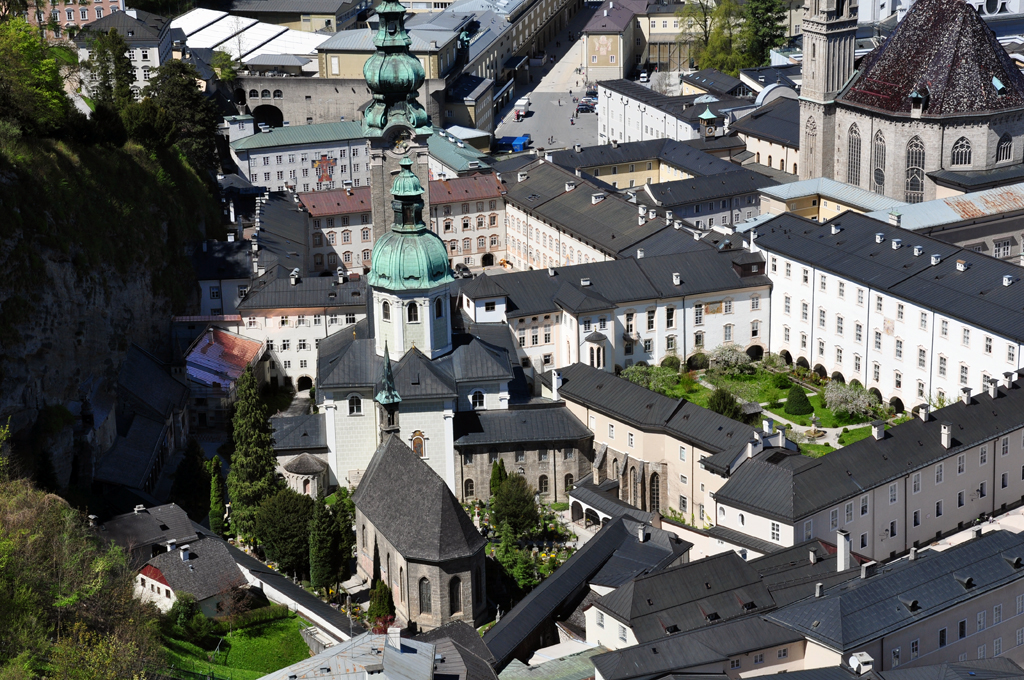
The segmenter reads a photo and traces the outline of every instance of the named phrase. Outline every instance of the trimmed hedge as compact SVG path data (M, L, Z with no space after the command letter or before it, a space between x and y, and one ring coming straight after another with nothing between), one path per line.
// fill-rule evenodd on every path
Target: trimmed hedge
M784 412L793 415L807 415L813 413L814 409L801 386L797 385L793 385L789 391L787 401L784 407Z

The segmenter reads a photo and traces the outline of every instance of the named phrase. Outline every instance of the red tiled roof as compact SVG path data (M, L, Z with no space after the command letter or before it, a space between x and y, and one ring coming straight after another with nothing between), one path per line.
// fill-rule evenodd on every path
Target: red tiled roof
M909 114L912 110L911 94L927 92L928 100L921 115L931 117L1011 110L1024 108L1024 78L984 20L963 0L918 0L887 41L861 60L858 76L839 97L840 102L895 113ZM1004 94L998 93L992 79L997 78L1005 88Z
M208 341L198 348L200 353L205 355L213 351L219 352L220 360L243 370L259 352L262 346L261 342L249 339L215 328L211 328Z
M170 584L167 581L160 570L147 563L140 571L140 575L155 581L169 587Z
M353 187L349 189L340 189L299 194L299 200L312 216L333 215L347 213L357 213L366 212L372 210L370 187Z
M210 386L232 383L238 378L254 358L258 356L263 346L261 342L248 339L218 328L210 328L194 344L186 357L187 372L191 380L196 383Z
M429 194L431 204L439 204L463 201L499 198L504 192L503 186L495 174L480 174L447 180L433 180L429 182Z

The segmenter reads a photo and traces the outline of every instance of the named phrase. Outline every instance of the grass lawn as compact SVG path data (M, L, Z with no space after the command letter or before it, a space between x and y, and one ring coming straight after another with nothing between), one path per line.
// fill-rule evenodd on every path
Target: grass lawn
M823 456L836 450L835 448L830 445L820 444L799 444L798 447L801 453L809 457L815 458Z
M336 503L338 499L336 493L333 493L325 497L324 501L328 506L332 506Z
M711 393L710 390L697 383L688 391L683 388L682 382L668 389L665 393L668 397L679 399L681 398L698 405L706 408L708 399Z
M269 673L309 657L309 649L298 630L309 625L296 615L291 617L253 625L223 636L219 652L215 655L185 641L169 638L164 640L168 664L182 670L203 673L210 673L233 680L255 680ZM215 656L214 663L209 661Z
M839 442L841 446L846 446L871 436L871 425L852 429L840 435ZM890 429L890 425L886 424L885 429Z
M823 399L820 395L809 396L809 400L814 409L814 413L806 415L792 415L785 412L783 406L776 409L769 408L766 410L801 426L810 427L812 415L816 415L822 427L832 428L860 424L871 417L859 416L837 415L825 407Z

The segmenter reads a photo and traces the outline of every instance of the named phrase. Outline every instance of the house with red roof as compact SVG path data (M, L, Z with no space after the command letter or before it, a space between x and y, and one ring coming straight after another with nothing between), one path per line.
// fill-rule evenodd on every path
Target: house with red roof
M198 427L214 427L226 424L230 416L230 406L236 399L236 381L249 365L256 369L257 379L262 384L265 380L266 368L259 362L264 353L264 344L261 340L250 339L220 328L209 327L189 348L185 356L186 372L191 394L194 398L193 416Z

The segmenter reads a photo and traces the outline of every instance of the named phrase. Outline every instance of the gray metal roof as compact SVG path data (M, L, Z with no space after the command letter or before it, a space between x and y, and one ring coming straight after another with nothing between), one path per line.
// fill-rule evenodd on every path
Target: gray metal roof
M679 180L647 185L636 195L641 204L652 205L669 209L690 205L704 201L757 192L758 190L778 184L775 180L748 169L743 168L725 174Z
M820 196L833 200L841 205L852 206L865 211L885 211L886 219L889 211L897 207L901 213L906 203L845 183L824 177L770 186L761 190L762 194L783 201L813 196Z
M232 279L249 279L252 271L251 262L251 245L248 241L238 240L233 242L221 241L204 241L205 248L200 246L192 255L193 266L196 272L196 278L200 281L206 281Z
M151 44L159 41L170 28L170 20L162 16L139 10L133 10L112 12L103 17L85 25L75 38L76 44L81 47L86 47L97 33L108 33L112 30L117 30L128 45L145 44Z
M355 506L406 560L440 563L477 554L487 543L443 480L399 438L392 434L381 443L370 462L353 496Z
M781 546L760 538L748 535L733 529L719 525L715 525L707 529L706 532L711 537L742 548L746 548L765 555L771 554L780 550ZM705 459L704 463L706 467L709 459Z
M826 590L822 597L810 598L768 614L766 618L833 649L845 653L988 592L1019 581L1024 574L1024 568L1012 566L1014 558L1024 558L1024 536L1006 531L994 531L943 551L924 550L918 553L916 558L887 563L880 573L865 579L855 579ZM974 582L969 588L961 584L968 577Z
M188 543L189 560L183 560L181 556L182 546L173 551L161 553L153 558L146 564L159 570L177 597L186 592L192 594L198 602L246 584L246 579L223 543L215 538L203 537Z
M346 4L350 4L351 0L230 0L226 9L233 12L244 13L277 13L300 14L338 14Z
M431 157L457 172L464 172L474 169L486 169L488 165L487 156L472 146L463 142L463 146L459 146L459 141L453 142L440 134L441 129L435 129L435 133L427 138L428 151Z
M247 65L292 66L299 67L304 66L313 60L289 54L261 54L243 61ZM263 2L267 0L254 0L257 2Z
M304 680L359 680L370 675L378 675L385 680L428 680L435 676L433 669L437 647L432 643L410 638L400 638L400 650L386 643L386 634L363 633L312 656L263 676L259 680L286 680L294 678Z
M870 437L816 459L807 458L782 449L768 449L740 465L716 494L717 502L788 522L793 522L908 474L1006 433L1019 429L1024 421L1024 390L1018 381L1011 390L998 389L998 398L993 401L986 391L974 397L970 406L960 401L932 413L927 422L916 418L887 430L880 441ZM941 446L941 422L953 422L952 444L948 449Z
M711 92L716 92L724 94L729 94L741 86L746 87L739 78L725 74L713 68L706 68L689 73L684 73L681 77L684 82L687 82Z
M577 500L601 513L616 519L626 517L649 523L653 516L650 512L644 511L625 502L618 498L619 481L613 478L607 479L599 485L594 485L592 473L588 473L574 484L570 494L571 498ZM612 455L620 457L625 461L628 457L623 454L612 451Z
M142 414L152 419L163 422L171 416L173 412L185 408L190 388L172 377L163 363L137 345L131 344L118 372L118 389L119 409ZM126 421L122 424L127 427L130 421Z
M563 404L554 404L544 408L524 408L500 410L459 412L454 416L454 439L457 447L534 442L568 442L575 443L593 436L589 429Z
M906 668L902 667L884 672L874 668L870 675L880 680L1018 680L1024 677L1024 673L1018 665L1006 657L993 658ZM846 665L788 672L796 680L856 680L863 677Z
M357 121L342 121L338 122L270 128L269 132L258 132L231 142L231 147L237 151L276 148L306 144L331 144L363 139L362 124Z
M166 544L169 540L182 544L197 539L197 534L184 510L172 503L114 516L101 524L99 536L135 553L147 553L143 561L150 557L149 547L158 544Z
M344 307L365 307L368 295L366 281L362 278L339 283L337 276L310 276L300 275L294 286L291 282L290 270L280 264L269 269L265 274L254 281L244 297L237 305L240 314L252 313L258 310L299 309L317 309L322 313ZM325 329L313 329L321 332Z
M730 132L749 135L757 138L774 142L795 149L799 149L800 135L799 125L800 113L798 100L780 97L762 106L737 120L730 125Z
M1004 287L1003 276L1010 275L1015 282L1021 281L1022 269L1016 265L984 256L856 213L847 212L822 225L787 213L759 226L757 244L766 251L775 252L855 281L947 316L987 330L1018 342L1024 342L1024 313L1021 309L1019 283ZM900 238L904 247L893 250L891 243L894 238ZM965 260L969 265L964 272L957 269L957 260ZM923 255L914 256L913 245L923 245ZM940 265L930 265L931 254L940 255ZM836 235L830 234L833 223L843 229ZM883 243L875 243L875 233L883 234Z
M271 417L270 423L273 430L274 444L275 451L296 450L308 451L327 447L326 434L326 415L322 413L287 416Z
M327 463L312 455L306 452L303 452L289 461L283 466L284 470L290 473L300 475L318 475L328 468Z
M505 290L495 282L494 277L488 276L486 272L478 275L472 281L461 288L461 293L472 300L495 297L505 297L507 294Z
M900 225L903 229L918 230L1024 210L1024 183L913 204L905 204L898 208L901 220ZM872 218L888 221L889 209L879 209L866 214Z
M583 147L579 152L569 148L549 154L552 162L569 170L585 167L634 163L656 159L679 168L692 175L700 177L740 171L740 166L731 162L700 150L688 143L666 138Z
M95 474L97 480L139 490L144 487L155 462L160 448L165 440L167 427L164 420L154 420L141 414L136 414L132 419L125 435L115 437L113 445L97 462Z

